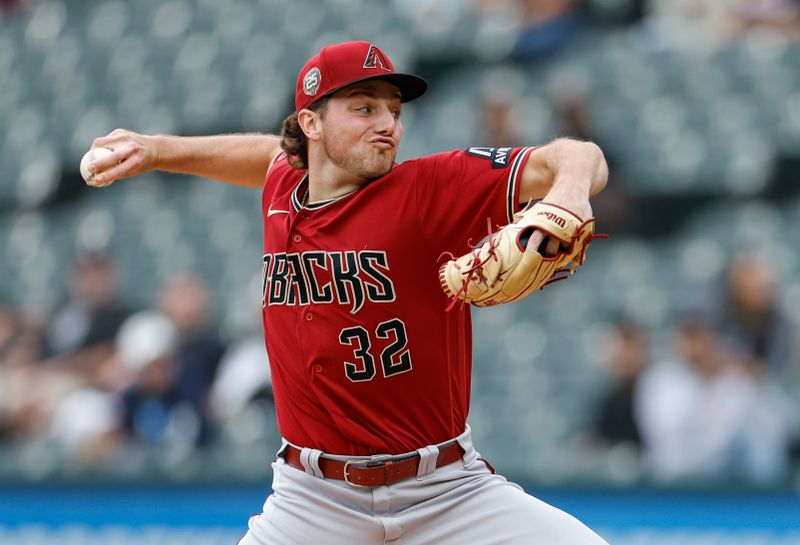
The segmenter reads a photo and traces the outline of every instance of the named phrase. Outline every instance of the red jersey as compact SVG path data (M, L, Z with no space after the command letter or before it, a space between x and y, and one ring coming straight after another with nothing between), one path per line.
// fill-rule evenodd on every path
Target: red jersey
M302 205L307 189L307 172L291 168L283 155L276 160L267 176L262 197L264 221L263 316L279 429L285 438L296 445L335 454L367 455L379 453L400 454L455 437L464 431L469 407L471 370L471 326L469 305L458 305L447 313L448 299L440 287L438 273L443 252L466 253L469 239L476 243L487 234L487 217L494 228L509 222L519 202L519 176L532 148L471 148L467 150L442 153L394 165L389 173L352 193L331 200Z

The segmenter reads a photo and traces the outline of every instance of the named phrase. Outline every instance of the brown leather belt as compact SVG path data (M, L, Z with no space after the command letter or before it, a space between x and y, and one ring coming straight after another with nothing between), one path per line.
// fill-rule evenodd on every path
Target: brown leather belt
M324 478L342 480L355 487L375 487L390 484L417 476L421 456L417 454L404 459L396 460L369 461L365 459L342 461L321 457L317 461ZM437 468L458 461L463 456L465 452L459 443L455 441L439 449L436 465ZM283 456L287 464L297 469L306 471L301 462L301 451L289 444L284 451Z

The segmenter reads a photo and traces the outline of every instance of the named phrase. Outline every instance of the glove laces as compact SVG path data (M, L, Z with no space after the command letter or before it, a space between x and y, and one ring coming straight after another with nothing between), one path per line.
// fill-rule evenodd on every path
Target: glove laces
M472 255L472 261L468 269L466 269L465 274L461 288L453 295L450 302L445 310L448 312L455 306L456 302L460 300L463 308L464 300L460 296L465 295L471 281L476 279L482 282L486 282L488 280L483 273L483 266L491 259L499 260L496 251L497 245L493 236L491 218L487 217L487 226L488 236L487 240L488 248L485 258L479 258L481 245L473 246ZM446 254L454 257L451 252L444 252L440 258ZM496 280L501 280L499 275Z

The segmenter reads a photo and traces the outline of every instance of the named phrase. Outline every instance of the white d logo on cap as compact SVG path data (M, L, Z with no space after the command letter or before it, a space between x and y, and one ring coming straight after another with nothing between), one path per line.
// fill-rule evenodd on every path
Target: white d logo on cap
M303 83L303 89L305 94L309 96L315 96L320 86L321 80L321 74L320 70L316 66L308 72L304 78Z

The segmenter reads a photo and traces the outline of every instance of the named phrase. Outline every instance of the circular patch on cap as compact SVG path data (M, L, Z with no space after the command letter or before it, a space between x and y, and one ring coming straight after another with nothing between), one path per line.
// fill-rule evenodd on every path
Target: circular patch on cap
M317 67L313 67L305 76L303 82L303 89L305 94L309 96L315 96L317 93L321 83L321 72Z

